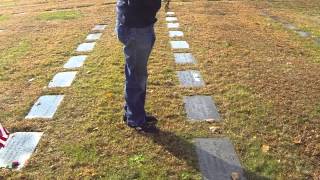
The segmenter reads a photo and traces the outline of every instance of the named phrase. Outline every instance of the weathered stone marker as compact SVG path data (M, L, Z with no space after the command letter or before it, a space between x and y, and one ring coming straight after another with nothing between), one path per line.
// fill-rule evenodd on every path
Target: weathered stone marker
M90 42L92 43L83 43L79 45L76 51L79 52L89 52L93 50L95 46L95 42Z
M301 31L296 31L297 34L301 37L305 38L310 36L311 34L309 32Z
M86 41L90 42L99 40L101 38L102 34L103 33L91 33L93 34L89 34L86 38Z
M96 24L92 30L93 31L98 31L99 32L104 31L107 26L108 25L102 24L98 24L97 26Z
M178 71L177 73L180 83L181 86L184 87L201 87L205 85L203 80L202 79L199 71Z
M62 101L64 97L64 95L44 95L46 96L41 96L36 102L31 109L29 113L25 118L27 119L42 118L49 119L53 118L54 115L58 107Z
M174 53L175 62L178 64L186 64L190 63L191 64L195 64L196 62L195 58L194 57L191 53Z
M169 16L174 16L176 14L173 12L166 12L166 15Z
M232 144L228 138L195 138L196 152L198 157L200 169L204 180L231 180L232 174L238 174L240 180L245 180L244 173L243 168L242 168L239 160L235 152L234 148Z
M170 41L170 42L172 49L189 49L189 44L185 41Z
M187 115L188 120L193 122L202 121L210 121L217 122L221 121L221 119L217 109L214 103L214 102L210 96L187 96L185 97L184 98L185 108Z
M67 69L77 68L82 67L84 63L87 58L87 56L85 55L81 55L79 56L75 56L71 57L68 61L63 67Z
M71 86L72 83L76 76L77 72L76 71L73 71L69 72L61 72L55 75L53 79L50 82L48 86L49 88L62 87L67 87Z
M169 37L183 37L184 35L185 34L181 31L169 31Z
M179 20L175 17L166 17L166 21L168 22L172 22L177 21Z
M17 133L10 134L8 141L7 139L7 144L4 148L0 149L0 167L4 167L3 168L7 167L11 167L13 162L16 161L19 163L16 169L20 169L25 166L25 164L35 150L38 143L43 133L41 132L15 132Z
M180 24L179 26L179 23L167 23L167 27L168 29L172 29L179 28Z

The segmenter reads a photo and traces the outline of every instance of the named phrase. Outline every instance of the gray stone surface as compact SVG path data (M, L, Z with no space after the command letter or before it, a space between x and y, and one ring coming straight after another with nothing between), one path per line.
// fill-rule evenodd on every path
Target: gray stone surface
M167 23L167 27L170 29L173 29L181 27L180 26L180 24L178 23Z
M300 37L301 37L305 38L310 36L311 34L309 32L301 31L296 31Z
M320 37L316 38L315 37L315 41L316 45L320 46Z
M284 27L290 30L297 30L298 28L292 24L288 23L286 23L285 22Z
M79 45L76 51L79 52L89 52L93 50L95 45L95 42L90 42L92 43L83 43Z
M195 64L196 62L195 58L194 57L191 53L174 53L175 62L178 64Z
M169 37L183 37L184 35L185 34L181 31L169 31Z
M189 44L185 41L170 41L170 42L172 49L189 49Z
M61 72L55 75L53 79L50 82L48 86L49 88L62 87L67 87L71 86L72 83L76 76L77 72L76 71L73 71L69 72Z
M64 97L64 95L46 95L40 97L33 106L28 114L25 118L28 119L40 118L49 119L53 118L54 115L58 107L61 103Z
M184 87L203 87L205 85L203 80L202 79L199 71L178 71L177 73L180 83L181 86Z
M66 64L65 63L63 67L67 69L77 68L82 67L84 63L87 58L87 56L85 55L81 55L77 56L74 56L70 58Z
M174 22L179 20L175 17L166 17L166 21L169 22Z
M246 179L244 175L244 171L236 154L234 148L232 144L228 138L196 138L195 140L196 148L196 152L198 156L199 164L201 173L204 180L231 180L232 173L238 173L240 176L240 180Z
M185 108L187 115L188 120L191 121L195 122L200 121L214 121L218 122L222 120L221 119L217 109L214 103L214 102L210 96L185 96L184 99Z
M8 141L7 139L7 144L4 148L0 149L0 167L11 167L13 161L18 161L20 165L17 168L18 170L24 167L27 161L35 150L38 143L43 133L41 132L15 132L17 133L10 134Z
M100 39L102 35L102 33L91 33L93 34L89 34L86 38L86 41L91 41L89 42L93 41L96 41Z
M173 12L166 12L166 15L169 16L174 16L176 14Z
M95 25L93 29L91 30L94 31L104 31L107 26L108 25L100 24L99 25Z

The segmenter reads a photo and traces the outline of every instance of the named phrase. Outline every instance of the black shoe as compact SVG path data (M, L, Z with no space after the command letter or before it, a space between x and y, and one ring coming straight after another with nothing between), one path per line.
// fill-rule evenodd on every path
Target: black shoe
M142 133L150 133L154 134L159 133L159 129L153 124L145 123L143 125L139 126L132 126L128 124L128 125L130 128L134 128L137 132Z
M146 123L152 124L156 124L158 121L156 117L154 116L146 116ZM126 124L127 123L127 119L126 115L123 115L123 120Z

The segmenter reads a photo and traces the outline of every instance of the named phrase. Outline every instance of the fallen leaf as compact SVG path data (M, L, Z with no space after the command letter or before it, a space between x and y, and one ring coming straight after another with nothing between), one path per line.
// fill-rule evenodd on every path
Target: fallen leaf
M221 131L221 127L217 126L211 126L210 128L209 126L210 131L214 133L219 131L220 129Z
M266 145L262 145L262 152L266 153L270 150L270 146Z
M302 138L300 137L296 137L295 139L294 137L293 143L298 145L299 144L303 143L302 142Z
M231 175L232 180L240 180L240 174L237 172L232 172Z

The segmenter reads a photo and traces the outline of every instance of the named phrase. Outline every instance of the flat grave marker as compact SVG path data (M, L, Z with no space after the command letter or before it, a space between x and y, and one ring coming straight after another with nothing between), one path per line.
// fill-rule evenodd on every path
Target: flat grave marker
M172 49L189 49L189 44L185 41L170 41L170 42Z
M166 15L169 16L174 16L176 14L173 12L166 12Z
M166 21L169 22L171 22L178 21L177 17L166 17Z
M283 26L288 29L291 30L297 30L298 28L294 25L289 23L285 23Z
M63 67L67 69L77 68L82 67L84 63L87 58L87 56L85 55L81 55L77 56L74 56L70 58L66 64L65 63Z
M95 42L90 42L92 43L83 43L79 45L76 51L79 52L89 52L93 50L95 45Z
M194 57L191 53L174 53L175 62L178 64L195 64L196 62L195 58Z
M37 145L38 144L40 139L43 134L42 132L15 132L17 133L10 134L8 141L7 139L7 144L4 148L0 149L0 167L2 168L11 167L13 162L15 161L19 162L19 165L15 169L19 170L24 167L27 161L35 150Z
M203 80L202 79L199 71L195 71L191 70L192 71L178 71L177 73L180 83L181 86L184 87L203 87L205 85Z
M296 31L296 34L297 32L299 36L305 38L310 36L311 34L309 32L301 31Z
M76 71L73 71L69 72L61 72L55 75L53 79L50 82L48 86L49 88L62 87L67 87L71 86L72 83L76 76L77 72Z
M185 34L181 31L169 31L169 37L183 37L184 35Z
M96 24L92 30L93 31L104 31L107 26L108 25L102 24L98 24L97 26Z
M188 120L192 122L205 121L216 122L220 122L221 120L220 116L214 102L210 96L185 96L184 99L185 108L187 115Z
M64 97L64 95L46 95L40 97L33 106L28 114L25 118L28 119L40 118L49 119L53 118L54 115L62 101Z
M91 33L93 34L89 34L86 38L86 41L90 42L99 40L101 38L102 34L103 33Z
M167 28L170 29L179 28L180 24L178 23L167 23Z
M199 164L201 173L204 180L230 180L232 173L236 173L240 176L240 180L246 179L244 175L244 171L236 154L234 148L232 144L228 138L196 138L195 141L196 148L196 152L198 156Z

